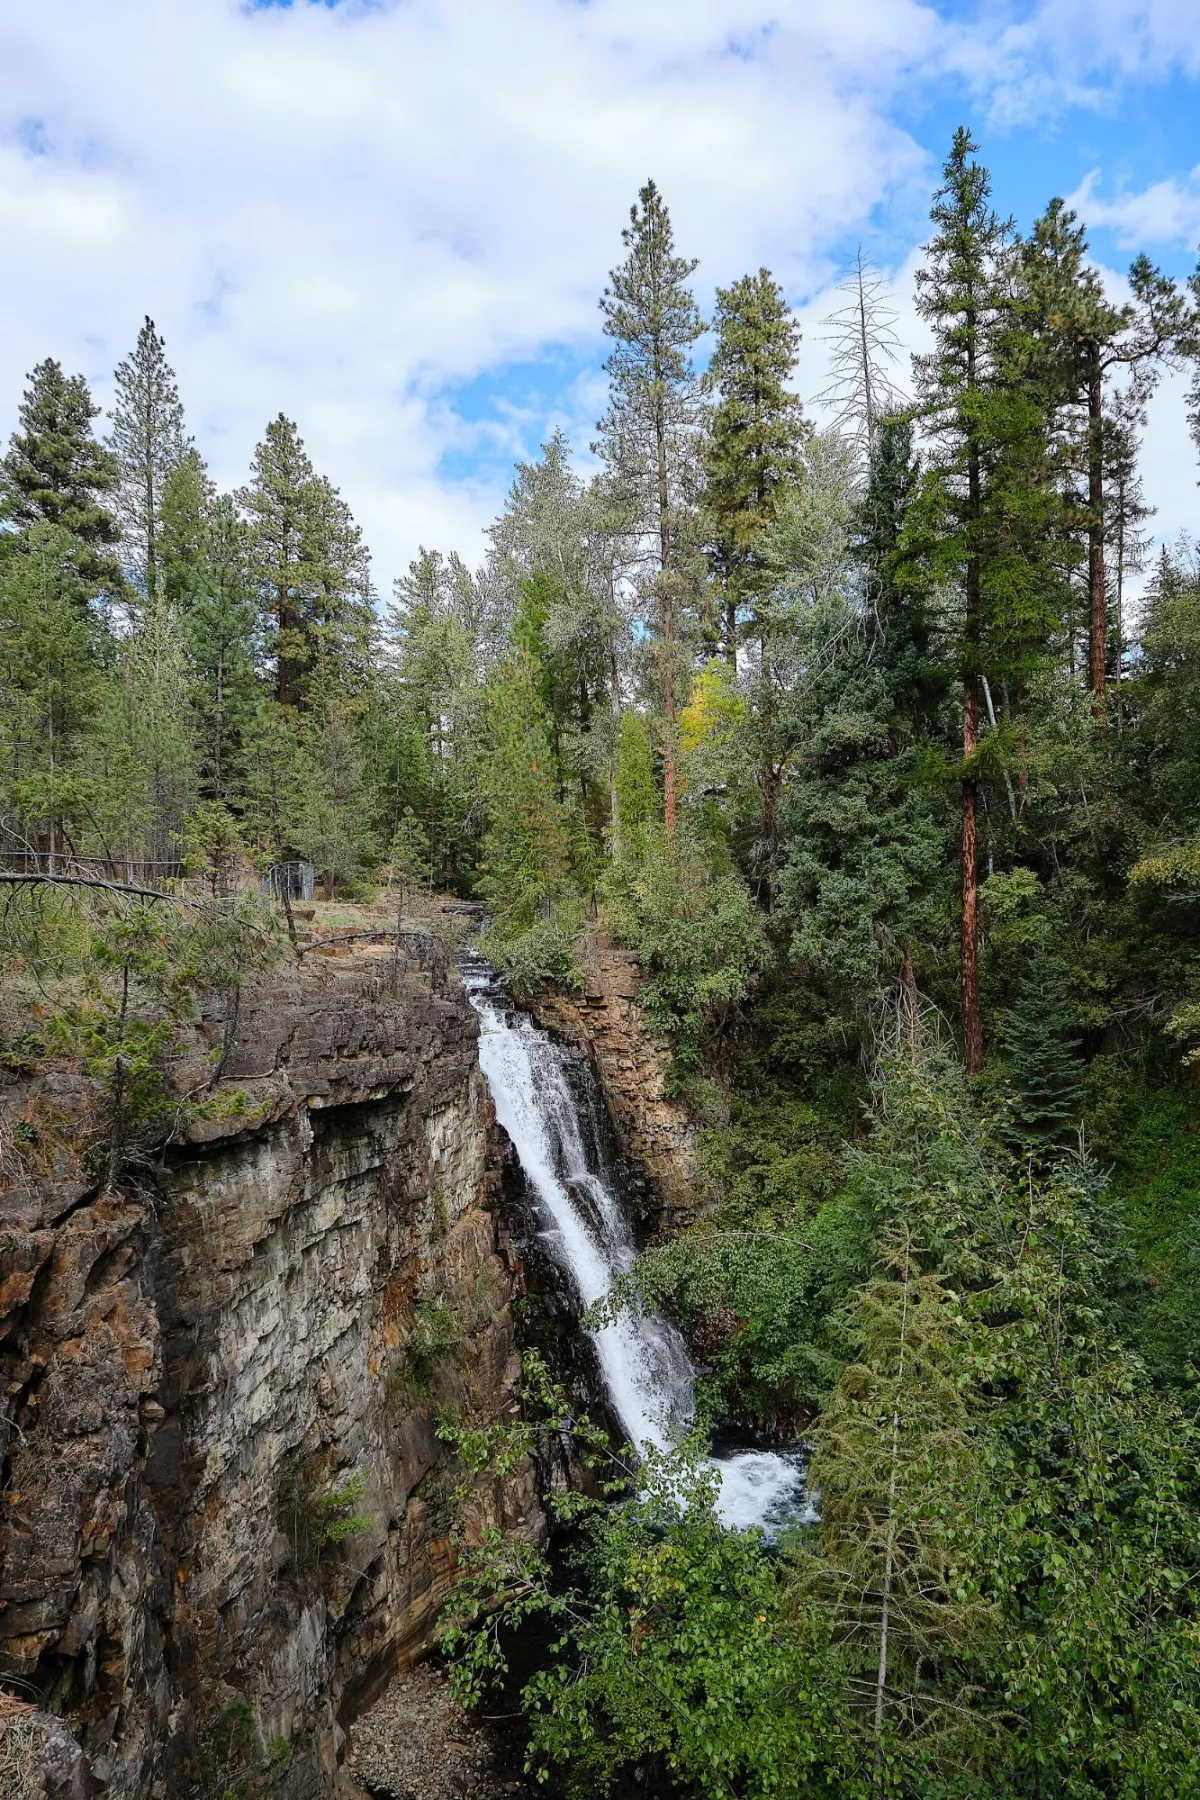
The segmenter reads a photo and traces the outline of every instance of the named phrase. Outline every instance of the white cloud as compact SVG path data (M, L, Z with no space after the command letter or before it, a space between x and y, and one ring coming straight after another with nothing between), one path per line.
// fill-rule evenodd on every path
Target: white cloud
M834 278L837 246L881 209L906 219L922 212L932 167L923 149L888 118L895 98L951 71L983 91L1064 46L1077 0L1045 0L1021 32L991 11L976 29L950 25L922 0L436 0L247 10L228 0L46 0L34 9L9 0L0 17L0 228L9 274L0 303L0 434L10 429L25 370L47 353L85 371L107 403L112 369L149 311L166 335L194 432L222 483L240 482L265 421L281 408L297 419L316 462L338 482L365 528L383 585L425 541L474 553L506 481L499 460L533 447L539 419L518 387L503 388L503 367L563 346L569 374L545 424L566 423L582 450L598 408L595 377L569 373L596 353L596 302L636 188L652 172L669 199L681 249L700 255L705 288L766 262L804 302ZM1185 8L1100 0L1098 17L1115 42L1136 10L1146 57L1184 56L1172 36ZM474 425L454 412L454 387L490 371L506 396L494 419ZM445 453L479 461L475 477L451 480L438 467Z
M1099 171L1091 171L1068 201L1089 225L1112 229L1121 248L1148 249L1160 246L1192 248L1200 237L1200 164L1185 179L1169 178L1135 191L1124 190L1108 201L1096 193Z

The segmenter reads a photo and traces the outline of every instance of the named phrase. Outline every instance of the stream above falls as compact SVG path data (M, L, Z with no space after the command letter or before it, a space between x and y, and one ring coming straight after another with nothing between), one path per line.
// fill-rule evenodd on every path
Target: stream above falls
M481 1022L479 1057L499 1120L511 1139L537 1211L544 1248L584 1310L604 1298L616 1278L631 1267L637 1254L632 1225L604 1148L599 1089L587 1065L572 1074L573 1052L535 1025L498 986L494 970L479 957L467 957L462 964L467 994ZM632 1445L665 1448L687 1428L694 1415L693 1368L680 1333L667 1319L627 1309L589 1335L611 1406ZM710 1459L720 1479L716 1510L727 1527L760 1526L768 1535L788 1521L809 1516L802 1449L716 1449Z

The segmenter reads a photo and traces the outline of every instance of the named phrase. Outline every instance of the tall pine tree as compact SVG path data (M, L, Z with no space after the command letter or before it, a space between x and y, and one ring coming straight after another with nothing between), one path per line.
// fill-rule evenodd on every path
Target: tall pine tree
M262 610L265 640L274 668L276 698L281 705L304 706L318 663L327 662L350 679L359 669L372 624L368 559L361 535L344 501L326 478L317 476L294 423L281 414L269 424L254 457L251 482L236 496L249 520L252 564Z
M983 1044L978 978L977 781L975 763L979 740L984 598L983 585L988 435L985 393L992 377L993 332L998 304L997 269L1010 229L989 206L990 176L974 158L977 147L966 128L957 129L931 213L936 233L926 249L926 266L918 271L917 310L933 327L935 348L916 362L919 408L932 449L925 488L932 507L937 559L959 585L962 598L961 652L962 715L960 983L962 1030L967 1067L972 1074L982 1070Z
M108 443L120 470L115 502L122 527L126 562L133 579L150 602L161 592L161 544L163 499L169 477L182 460L189 446L175 376L165 357L165 345L152 320L146 316L133 351L115 370L116 394Z
M685 593L684 568L696 494L698 437L702 411L700 391L690 352L705 328L688 283L697 263L677 255L669 213L653 181L643 186L622 236L628 255L610 274L610 284L601 300L605 334L615 341L605 366L610 380L610 404L599 426L599 448L645 545L645 590L653 608L661 658L664 719L664 816L669 839L675 835L678 642Z
M121 589L122 577L113 551L121 532L109 501L120 478L116 459L93 436L92 423L99 413L83 375L67 377L57 361L48 358L33 369L18 412L19 422L0 470L0 516L21 527L41 522L68 530L81 546L76 569L85 582L113 594Z

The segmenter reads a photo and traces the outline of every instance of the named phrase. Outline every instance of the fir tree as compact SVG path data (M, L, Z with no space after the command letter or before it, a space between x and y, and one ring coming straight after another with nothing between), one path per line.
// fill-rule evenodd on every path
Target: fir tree
M525 652L515 651L484 696L486 743L479 787L487 809L478 891L492 908L495 927L502 938L515 938L532 927L539 918L549 919L570 890L570 837L567 820L555 790L553 758L534 665Z
M117 487L119 470L114 456L93 437L92 422L99 414L83 376L66 377L58 361L46 359L33 370L19 409L19 427L12 435L0 477L0 516L22 527L41 521L70 531L82 547L76 561L83 581L111 594L121 591L120 569L110 549L119 541L120 528L106 501Z
M810 1553L797 1556L790 1576L796 1601L828 1620L831 1641L848 1652L842 1672L847 1718L868 1741L875 1796L902 1791L900 1772L906 1762L961 1767L965 1697L956 1661L988 1627L990 1611L967 1572L956 1566L956 1552L981 1476L955 1366L965 1348L955 1298L906 1223L892 1231L879 1274L854 1296L847 1321L857 1347L814 1431L810 1480L820 1496L821 1529Z
M116 394L108 443L120 470L116 501L126 561L135 582L150 602L159 596L162 579L162 508L167 482L189 448L175 376L165 357L165 345L152 320L146 316L134 350L115 370Z
M629 255L612 273L601 303L605 334L616 342L605 366L610 382L610 405L599 425L599 448L645 547L649 575L643 585L654 610L661 660L664 718L664 815L669 838L674 835L676 806L675 759L677 664L688 534L696 493L700 390L689 352L705 328L688 283L697 263L677 256L669 213L655 184L650 181L640 192L621 237Z
M1046 1148L1063 1139L1079 1121L1083 1094L1080 1044L1069 986L1062 965L1043 945L1036 950L1022 979L1015 1002L1005 1022L1002 1037L1007 1066L1007 1132L1022 1147Z
M763 579L762 533L777 515L781 493L799 480L804 429L800 399L786 386L794 372L800 333L781 290L767 270L745 277L726 289L718 289L715 319L716 343L705 381L716 396L705 453L704 505L709 543L709 561L723 596L723 651L736 670L740 623Z

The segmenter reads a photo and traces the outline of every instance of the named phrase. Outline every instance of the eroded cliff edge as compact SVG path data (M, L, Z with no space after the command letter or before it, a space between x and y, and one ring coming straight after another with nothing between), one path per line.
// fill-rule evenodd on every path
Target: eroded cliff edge
M500 1143L476 1056L477 1022L455 977L433 955L423 969L364 954L267 981L242 997L236 1019L215 1009L198 1027L193 1068L175 1072L181 1092L203 1081L206 1053L227 1048L214 1105L160 1161L105 1192L89 1179L83 1154L93 1096L71 1070L43 1071L4 1090L2 1346L6 1392L4 1492L0 1520L0 1672L72 1726L97 1789L115 1797L188 1793L206 1724L232 1703L253 1706L258 1737L291 1746L280 1792L296 1800L344 1791L343 1727L397 1666L424 1645L453 1577L449 1455L433 1431L436 1406L486 1420L514 1410L517 1372L511 1305L521 1280L498 1215ZM542 1529L531 1469L476 1493L469 1526L500 1518L536 1534ZM356 1528L338 1544L326 1532L338 1494L355 1491Z
M648 1027L638 1000L646 975L635 953L594 932L578 946L584 979L581 988L546 987L533 998L530 1009L538 1023L572 1043L591 1059L607 1103L621 1153L634 1173L645 1177L644 1211L661 1228L669 1231L689 1217L696 1199L696 1131L685 1103L669 1091L670 1047Z

